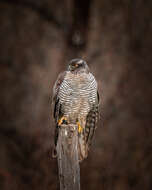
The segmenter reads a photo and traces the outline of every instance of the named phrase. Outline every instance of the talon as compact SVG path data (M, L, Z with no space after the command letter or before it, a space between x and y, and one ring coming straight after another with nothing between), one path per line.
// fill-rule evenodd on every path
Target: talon
M62 123L67 122L67 118L63 116L64 117L60 117L62 118L58 120L58 125L60 126Z
M83 130L83 126L82 128L79 122L77 122L78 127L78 131L80 134Z

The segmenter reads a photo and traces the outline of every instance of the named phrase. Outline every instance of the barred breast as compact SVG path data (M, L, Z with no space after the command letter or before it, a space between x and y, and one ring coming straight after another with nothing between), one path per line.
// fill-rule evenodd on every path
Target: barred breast
M62 108L61 109L65 116L70 117L73 119L75 119L79 117L81 115L86 116L92 107L93 104L95 103L97 95L97 85L96 81L94 77L91 73L87 74L88 73L72 74L71 72L67 72L67 73L65 76L65 78L62 83L59 90L59 100L62 106Z

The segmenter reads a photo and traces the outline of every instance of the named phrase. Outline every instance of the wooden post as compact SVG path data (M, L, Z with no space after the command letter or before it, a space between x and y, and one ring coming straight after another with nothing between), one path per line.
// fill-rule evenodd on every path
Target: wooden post
M60 126L58 139L57 150L58 167L60 184L60 190L80 190L80 170L78 156L78 133L77 126L75 125L65 125L65 124Z

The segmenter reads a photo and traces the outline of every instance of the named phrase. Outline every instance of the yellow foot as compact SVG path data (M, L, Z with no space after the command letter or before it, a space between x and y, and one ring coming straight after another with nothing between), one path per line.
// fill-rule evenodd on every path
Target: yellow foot
M63 116L64 117L60 117L62 118L58 120L58 124L59 126L64 122L62 121L67 121L67 118Z
M80 134L83 130L83 126L82 128L79 122L77 122L78 127L78 131Z

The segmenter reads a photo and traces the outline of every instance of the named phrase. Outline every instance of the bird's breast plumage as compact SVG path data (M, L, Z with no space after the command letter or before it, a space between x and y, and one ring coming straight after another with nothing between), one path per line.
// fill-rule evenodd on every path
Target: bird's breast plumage
M62 110L64 114L64 115L68 116L77 117L80 115L82 115L86 116L90 110L92 105L95 103L97 94L97 85L96 81L94 77L91 73L87 73L73 74L71 72L67 72L63 81L60 87L59 92L59 100L62 105Z

